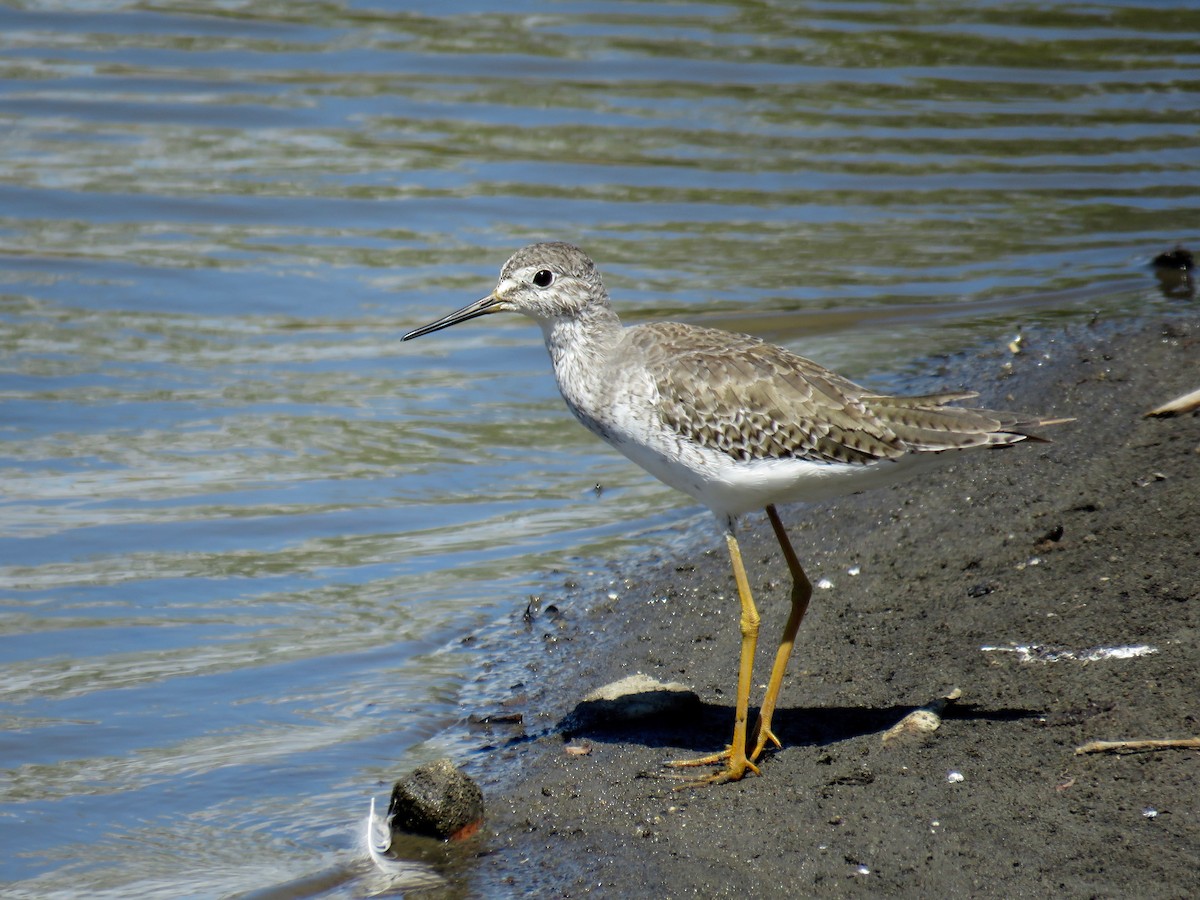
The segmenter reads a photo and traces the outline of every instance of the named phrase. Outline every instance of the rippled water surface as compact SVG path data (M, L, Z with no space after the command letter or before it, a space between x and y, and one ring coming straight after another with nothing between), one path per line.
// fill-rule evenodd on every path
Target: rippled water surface
M619 309L630 321L669 316L756 332L864 379L917 371L921 357L1009 337L1027 321L1132 313L1163 300L1145 264L1157 251L1200 241L1200 19L1195 3L621 2L62 2L0 3L0 846L0 886L7 896L219 896L278 888L271 896L360 895L373 888L358 840L370 795L418 761L463 748L457 723L490 688L463 637L520 612L529 593L594 561L665 546L704 517L578 428L558 399L536 327L494 316L400 346L400 333L485 294L508 253L532 239L573 239L600 261Z

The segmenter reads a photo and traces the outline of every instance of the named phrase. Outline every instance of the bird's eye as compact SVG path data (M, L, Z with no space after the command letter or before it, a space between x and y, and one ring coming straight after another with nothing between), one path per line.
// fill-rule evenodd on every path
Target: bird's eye
M555 275L551 271L543 269L536 272L532 279L532 283L539 287L548 287L553 283Z

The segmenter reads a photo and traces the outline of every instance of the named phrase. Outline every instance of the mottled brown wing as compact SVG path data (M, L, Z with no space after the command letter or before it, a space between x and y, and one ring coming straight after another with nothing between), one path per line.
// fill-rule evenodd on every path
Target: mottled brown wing
M801 357L748 336L667 322L635 328L631 337L654 376L659 392L658 413L664 423L685 438L716 448L738 460L796 458L823 462L868 463L905 454L904 443L883 419L873 414L862 402L865 389Z
M631 329L630 338L656 380L659 393L658 413L663 423L687 439L718 449L738 460L792 458L834 463L866 464L915 452L932 452L988 445L1002 446L1028 439L1042 440L1026 429L1053 421L1012 413L945 405L977 396L972 392L948 392L916 396L878 395L798 355L748 336L672 323L658 323Z

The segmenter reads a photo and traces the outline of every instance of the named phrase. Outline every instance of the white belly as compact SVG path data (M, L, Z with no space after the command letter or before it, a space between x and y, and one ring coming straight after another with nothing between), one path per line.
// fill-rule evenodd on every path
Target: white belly
M666 484L688 495L709 508L719 517L735 517L771 504L820 501L892 483L935 465L948 454L940 453L911 453L897 460L883 460L868 464L822 463L796 459L774 459L742 462L718 451L702 449L688 442L678 442L675 446L653 447L641 441L609 437L610 442L627 457Z

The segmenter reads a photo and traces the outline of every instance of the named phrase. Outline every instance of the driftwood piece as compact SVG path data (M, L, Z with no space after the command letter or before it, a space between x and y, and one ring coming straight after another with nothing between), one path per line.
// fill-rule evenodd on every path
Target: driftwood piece
M1155 750L1174 749L1200 749L1200 736L1196 737L1175 739L1153 739L1110 741L1093 741L1076 748L1075 755L1081 755L1103 752L1124 753L1143 752Z
M1182 414L1200 408L1200 389L1193 391L1180 396L1160 406L1145 413L1145 417L1162 417Z

